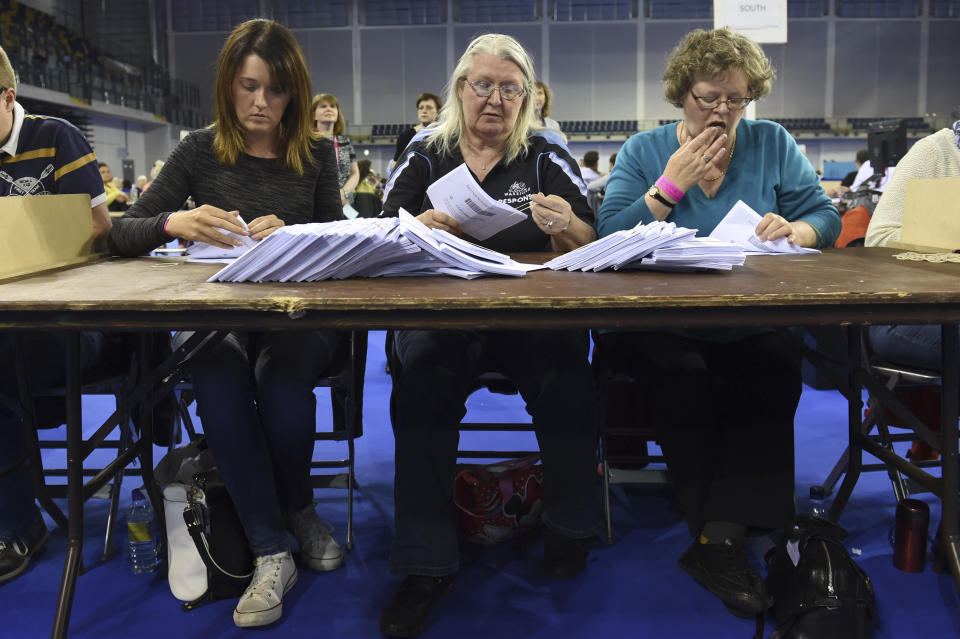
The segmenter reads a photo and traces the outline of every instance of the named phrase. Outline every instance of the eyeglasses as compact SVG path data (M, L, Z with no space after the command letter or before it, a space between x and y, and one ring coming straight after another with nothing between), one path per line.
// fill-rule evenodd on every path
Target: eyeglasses
M726 104L729 109L734 111L744 109L754 99L749 97L729 98L726 100L720 100L715 97L706 97L693 95L699 107L706 110L712 110L717 108L722 104Z
M477 96L486 98L492 95L495 90L499 90L500 96L503 100L512 101L522 96L525 92L523 87L519 85L503 85L497 86L485 81L473 81L475 82L465 81L472 89Z

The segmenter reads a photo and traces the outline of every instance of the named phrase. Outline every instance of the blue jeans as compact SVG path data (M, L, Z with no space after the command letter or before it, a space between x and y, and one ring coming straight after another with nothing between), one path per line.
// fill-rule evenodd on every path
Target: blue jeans
M466 413L464 403L479 372L502 372L517 387L532 417L544 464L544 524L567 537L586 538L598 533L601 524L596 455L600 407L587 357L589 343L585 331L395 331L394 338L395 367L391 409L395 441L395 536L390 555L390 570L396 573L439 576L455 573L459 568L457 531L452 504L460 421Z
M869 336L872 348L875 352L891 362L908 366L921 368L932 371L940 371L942 366L941 347L941 326L933 324L928 325L882 325L869 327Z
M24 536L38 515L28 460L29 450L29 434L18 417L0 401L0 541L9 541ZM63 385L65 380L65 367L66 337L63 333L47 332L21 334L26 370L32 393ZM19 390L14 364L12 337L4 333L0 338L0 393L19 404ZM81 369L86 370L100 360L105 341L104 334L97 332L81 332L80 345Z
M193 366L190 373L197 397L197 408L208 443L222 479L234 503L255 556L269 555L290 550L282 514L298 510L312 503L313 494L309 479L316 423L316 403L312 388L336 355L338 340L336 331L281 331L253 333L232 332ZM174 336L174 348L181 346L193 333L181 332Z

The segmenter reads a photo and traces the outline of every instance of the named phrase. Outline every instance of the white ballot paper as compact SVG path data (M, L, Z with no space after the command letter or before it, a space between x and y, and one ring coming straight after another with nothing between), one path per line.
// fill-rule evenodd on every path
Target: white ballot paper
M760 214L739 199L726 215L710 234L709 237L735 243L741 246L748 255L777 254L819 253L818 249L805 248L789 242L785 236L772 241L761 241L754 231L762 218Z
M239 235L226 230L220 229L223 234L241 241L242 245L229 248L223 248L201 241L197 241L187 248L186 255L190 261L223 261L232 260L239 257L251 248L256 245L257 241L248 236ZM246 223L238 214L237 219L244 229L248 228Z
M431 184L426 190L434 208L447 214L461 222L464 233L478 240L484 240L505 229L526 219L526 214L489 196L475 180L464 163Z

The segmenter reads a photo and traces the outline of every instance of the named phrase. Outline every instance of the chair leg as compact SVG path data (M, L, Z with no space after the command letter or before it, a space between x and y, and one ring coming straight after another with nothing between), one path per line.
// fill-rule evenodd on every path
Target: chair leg
M18 334L14 334L13 339L14 363L17 374L22 414L21 422L26 431L25 435L30 443L29 461L35 497L41 506L64 532L68 529L68 519L61 509L53 502L46 485L39 442L36 425L36 417L33 399L26 373L26 368L21 338Z
M119 501L125 469L121 467L111 483L110 494L110 502L105 535L103 552L101 556L101 561L106 563L115 553L114 542L116 523L118 515ZM132 431L133 427L129 415L122 415L121 420L121 435L118 450L118 456L128 449L132 443Z
M68 519L59 506L53 501L46 484L38 436L35 428L30 425L24 424L29 431L28 436L32 437L30 457L29 463L33 482L35 498L42 507L62 530L66 531L68 527Z
M612 545L614 541L613 537L611 508L610 497L610 479L608 462L605 455L602 461L603 487L603 505L605 521L606 539L608 545Z
M348 495L347 510L347 520L346 547L348 551L353 549L354 545L353 522L353 505L355 474L355 456L354 458L355 449L354 440L351 436L347 441L348 445L348 461L347 486Z

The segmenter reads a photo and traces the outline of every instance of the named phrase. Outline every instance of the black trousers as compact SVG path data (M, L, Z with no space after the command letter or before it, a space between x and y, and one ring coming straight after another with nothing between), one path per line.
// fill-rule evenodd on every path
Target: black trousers
M789 526L795 515L794 466L794 418L802 388L799 353L790 338L774 333L764 333L729 342L706 341L668 333L615 333L599 335L597 355L604 365L634 377L650 407L679 506L693 536L698 535L707 521L727 521L754 528L775 529Z
M544 471L544 523L552 529L570 537L585 538L598 533L601 524L596 466L599 404L587 358L588 340L585 331L396 331L390 368L394 378L391 409L395 441L395 513L396 533L390 554L390 569L396 573L442 576L459 570L457 533L452 501L460 421L466 413L464 403L480 372L502 372L518 389L533 420L542 455Z
M34 492L30 468L26 460L30 450L28 432L17 415L0 402L0 541L7 542L26 534L39 512L34 502ZM24 332L21 336L26 372L32 393L63 385L65 379L66 335L58 332ZM0 392L15 403L19 403L19 387L14 364L13 338L10 334L1 333L0 341ZM87 371L100 361L105 347L105 335L99 332L82 332L80 336L80 349L81 371Z

